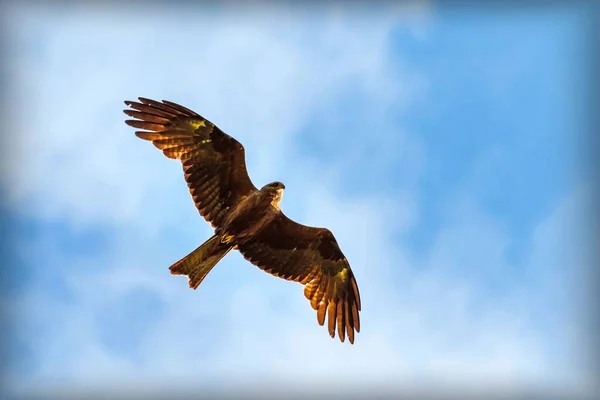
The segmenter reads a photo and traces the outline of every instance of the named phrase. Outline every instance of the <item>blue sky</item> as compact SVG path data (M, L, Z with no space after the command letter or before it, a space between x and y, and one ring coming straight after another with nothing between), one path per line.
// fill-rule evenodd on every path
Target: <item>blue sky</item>
M6 322L6 384L12 391L90 389L108 383L119 389L211 387L233 378L239 385L269 383L283 387L300 387L309 378L315 390L332 385L415 387L583 387L591 375L585 357L583 285L590 257L585 241L591 188L578 140L585 118L588 9L581 6L519 9L411 3L342 7L333 3L323 7L251 6L236 10L226 7L148 8L104 6L4 6L10 41L5 49L8 93L5 98L7 145L1 182L3 242L2 301ZM169 276L168 267L212 234L190 200L179 165L133 135L133 130L124 124L123 101L139 96L175 101L204 115L245 145L249 172L256 186L278 179L287 184L282 209L298 222L331 228L351 263L363 296L362 329L353 347L330 339L302 294L302 286L267 276L232 252L196 291L188 290L185 278Z

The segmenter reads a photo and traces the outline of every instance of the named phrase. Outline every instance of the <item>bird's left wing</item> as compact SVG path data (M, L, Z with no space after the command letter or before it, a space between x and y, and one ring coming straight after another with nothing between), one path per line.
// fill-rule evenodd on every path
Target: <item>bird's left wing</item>
M242 198L256 190L247 173L244 147L235 139L225 133L215 125L195 112L178 104L167 101L160 102L140 97L139 102L131 101L124 102L131 108L123 111L135 120L125 120L128 125L143 130L135 132L138 137L150 141L169 158L181 160L183 167L186 181L195 204L201 215L215 228L220 225L229 208Z
M328 331L333 339L337 327L339 339L343 342L347 333L350 342L353 343L355 333L360 331L359 313L361 306L359 291L354 275L334 236L328 229L312 227L300 224L290 219L278 210L274 220L249 241L238 245L238 249L246 259L266 272L281 278L298 282L305 285L304 294L317 314L318 324L324 325L326 313L328 317Z

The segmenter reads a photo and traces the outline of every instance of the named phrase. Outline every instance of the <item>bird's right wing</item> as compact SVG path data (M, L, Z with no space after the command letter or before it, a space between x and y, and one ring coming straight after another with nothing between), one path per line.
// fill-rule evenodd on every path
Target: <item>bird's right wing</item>
M195 112L177 104L167 101L160 102L140 97L139 102L131 101L124 102L131 108L124 111L127 115L137 119L124 121L129 125L144 130L135 132L138 137L150 141L168 157L182 161L186 181L195 204L201 215L215 228L221 224L227 210L241 198L257 190L249 178L246 168L244 147L236 140L222 131L212 123Z
M305 286L304 294L317 314L318 324L324 325L326 313L328 317L328 330L331 337L335 337L336 325L340 340L343 342L347 333L350 343L354 342L355 331L360 332L359 313L361 306L359 290L353 273L332 232L325 228L317 228L300 224L288 218L278 209L277 214L272 222L251 239L238 245L238 249L247 260L267 272L278 277L299 282Z

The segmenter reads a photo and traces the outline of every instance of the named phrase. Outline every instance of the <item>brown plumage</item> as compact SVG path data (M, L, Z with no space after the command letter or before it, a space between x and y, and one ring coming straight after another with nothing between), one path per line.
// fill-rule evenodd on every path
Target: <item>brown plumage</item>
M355 331L360 332L359 312L361 308L359 291L352 270L329 229L306 226L293 221L284 215L278 206L285 186L279 182L272 182L258 190L249 179L245 163L245 151L242 144L196 113L176 103L139 98L139 102L125 101L129 108L123 111L135 120L125 120L128 125L143 130L135 132L138 137L150 141L168 157L182 161L185 179L195 204L200 213L215 229L215 234L197 249L170 267L171 274L188 276L190 288L196 289L214 266L232 249L238 249L247 260L271 275L305 284L304 294L317 314L318 324L324 325L326 317L329 334L335 338L336 328L340 339L344 341L347 333L350 343L354 342Z

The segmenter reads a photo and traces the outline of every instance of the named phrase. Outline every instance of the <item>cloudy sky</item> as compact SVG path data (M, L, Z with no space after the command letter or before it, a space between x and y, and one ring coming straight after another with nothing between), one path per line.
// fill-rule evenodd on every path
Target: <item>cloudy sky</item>
M267 387L317 391L338 388L514 388L529 387L570 389L589 387L591 373L584 325L587 269L591 180L581 148L588 86L589 7L476 8L423 3L302 6L251 5L166 7L136 3L129 5L2 5L7 40L4 47L3 146L0 214L2 221L3 382L12 392L100 388L143 389ZM133 135L133 130L124 124L123 101L139 96L175 101L202 114L245 145L249 173L256 186L278 179L288 187L281 207L293 220L332 229L356 274L362 297L361 331L353 346L330 338L303 295L301 285L276 279L245 262L237 252L229 254L195 292L188 288L186 278L169 276L168 267L212 234L192 204L179 164Z

